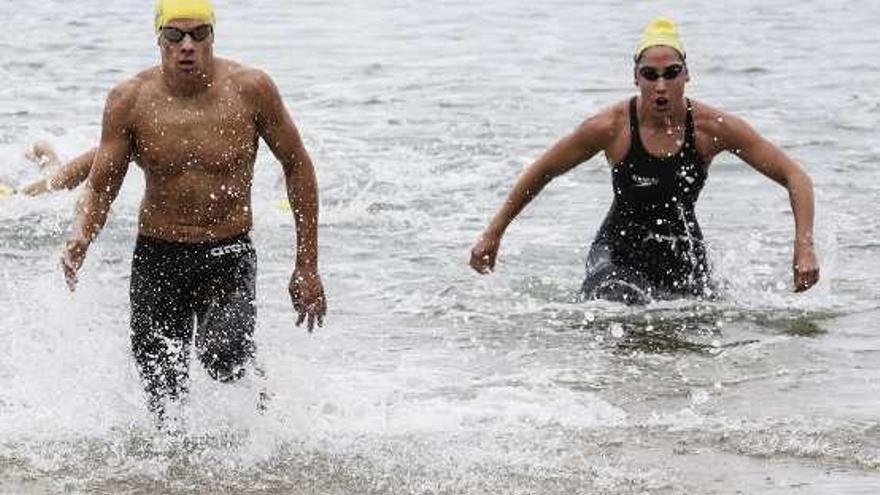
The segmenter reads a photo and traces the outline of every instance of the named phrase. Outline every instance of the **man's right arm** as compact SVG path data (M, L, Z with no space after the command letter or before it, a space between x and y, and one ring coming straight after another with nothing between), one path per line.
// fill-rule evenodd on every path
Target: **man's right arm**
M70 233L66 241L62 258L62 265L69 288L74 291L77 280L77 273L84 260L87 249L105 223L109 212L110 205L118 193L128 168L131 137L131 110L136 89L135 82L126 82L114 89L108 97L103 116L101 140L95 153L93 163L83 192L77 203L75 219Z
M524 208L552 179L567 172L579 164L589 159L607 147L613 138L614 122L614 109L609 109L585 121L570 134L559 140L537 160L524 170L507 196L503 204L472 249L470 265L477 272L485 274L493 270L500 241L506 229L513 220Z

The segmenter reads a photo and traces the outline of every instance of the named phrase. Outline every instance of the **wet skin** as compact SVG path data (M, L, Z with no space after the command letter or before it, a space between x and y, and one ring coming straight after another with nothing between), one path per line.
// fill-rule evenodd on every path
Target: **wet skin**
M777 147L761 136L742 119L692 99L696 149L707 167L719 153L727 151L735 154L753 168L788 189L795 225L792 269L794 290L798 292L806 290L816 284L819 278L819 264L813 248L813 196L811 180L802 168ZM600 152L604 153L609 164L613 166L626 156L631 141L628 100L623 100L587 119L574 131L557 142L521 174L499 210L471 249L470 266L479 273L486 274L493 270L503 234L510 223L529 202L554 178L566 172ZM666 156L678 152L684 140L687 105L684 93L690 76L686 68L674 79L659 78L653 81L640 75L641 67L651 67L662 73L668 66L684 63L678 52L668 47L658 46L646 49L634 67L634 81L639 90L638 101L639 132L645 149L654 156Z
M297 324L307 321L309 329L321 321L327 309L317 265L317 188L314 169L297 130L272 80L265 73L213 55L213 35L198 43L189 34L177 43L158 37L162 63L113 88L105 106L101 138L61 261L69 287L73 290L87 250L105 222L112 202L118 193L131 160L144 170L145 192L139 211L139 234L168 241L191 243L229 238L249 231L252 226L251 189L258 142L262 137L282 166L297 229L297 256L289 290L294 307L299 314ZM205 23L197 19L175 19L166 24L188 32Z

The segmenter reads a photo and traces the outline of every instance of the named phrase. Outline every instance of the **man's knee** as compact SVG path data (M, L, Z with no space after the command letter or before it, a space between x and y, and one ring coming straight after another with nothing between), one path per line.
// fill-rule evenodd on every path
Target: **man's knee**
M239 304L233 304L226 306L210 306L207 312L202 316L200 326L196 338L196 344L201 362L211 378L223 382L235 381L244 376L247 366L255 355L255 345L253 341L253 334L255 323L255 312L251 301L238 301Z
M200 359L208 374L212 379L223 382L230 382L238 380L244 376L247 368L254 355L254 345L250 337L240 339L220 339L206 343L200 354Z

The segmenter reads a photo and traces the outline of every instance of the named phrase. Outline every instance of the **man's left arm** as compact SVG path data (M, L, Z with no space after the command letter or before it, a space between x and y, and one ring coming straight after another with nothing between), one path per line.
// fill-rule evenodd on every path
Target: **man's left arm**
M813 235L814 203L812 181L806 172L794 161L778 147L760 135L744 120L728 115L723 118L722 136L728 150L737 155L753 168L786 188L788 192L795 223L793 266L794 287L796 292L806 291L819 281L819 264L813 248Z
M257 126L260 134L282 166L288 195L296 226L297 242L295 268L289 286L290 295L294 308L298 313L297 326L307 321L307 328L311 333L315 323L322 325L326 310L326 301L318 269L318 246L317 242L318 202L317 182L314 168L296 127L282 100L277 87L267 75L257 71L254 76L254 87L257 104Z

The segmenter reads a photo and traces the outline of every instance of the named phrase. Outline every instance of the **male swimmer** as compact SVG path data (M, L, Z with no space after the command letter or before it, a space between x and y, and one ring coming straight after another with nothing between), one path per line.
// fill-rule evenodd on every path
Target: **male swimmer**
M214 55L215 17L211 0L158 0L154 21L161 62L113 88L106 101L99 147L93 153L93 161L62 256L63 271L72 291L87 251L105 222L132 160L144 170L145 189L139 213L138 236L132 263L130 287L132 348L148 397L148 407L162 420L168 404L181 398L187 391L190 345L194 340L196 355L212 378L225 382L240 380L253 365L254 352L256 254L248 234L252 226L251 188L258 141L262 137L281 164L295 222L297 239L295 263L288 289L299 325L306 322L309 331L326 316L326 303L318 266L317 230L318 200L314 167L273 81L266 73Z

